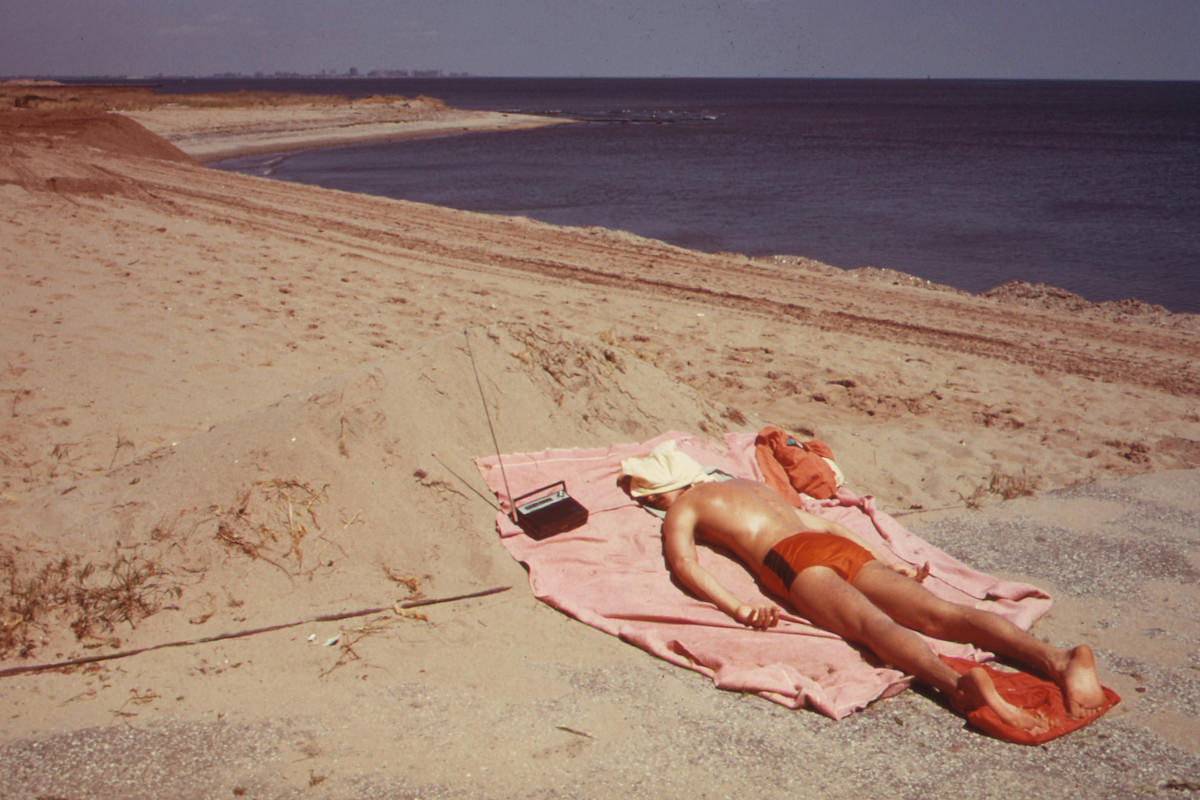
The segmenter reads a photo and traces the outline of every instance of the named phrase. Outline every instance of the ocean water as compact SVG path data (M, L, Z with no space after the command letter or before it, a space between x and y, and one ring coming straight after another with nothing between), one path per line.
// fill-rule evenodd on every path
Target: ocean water
M163 91L267 87L295 91L437 96L453 106L568 116L585 122L537 130L468 135L229 160L218 167L294 181L487 212L523 215L552 223L612 227L710 252L805 255L843 268L870 266L894 269L971 291L982 291L1013 279L1060 286L1096 301L1134 297L1178 311L1200 312L1200 83L674 79L370 79L308 82L166 84Z

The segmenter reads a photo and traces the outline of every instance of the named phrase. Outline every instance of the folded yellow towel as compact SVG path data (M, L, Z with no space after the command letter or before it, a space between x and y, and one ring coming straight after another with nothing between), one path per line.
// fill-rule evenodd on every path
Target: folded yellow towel
M621 461L622 474L630 477L630 494L635 498L672 491L696 483L713 480L704 467L678 448L675 439L660 442L647 456L626 458Z

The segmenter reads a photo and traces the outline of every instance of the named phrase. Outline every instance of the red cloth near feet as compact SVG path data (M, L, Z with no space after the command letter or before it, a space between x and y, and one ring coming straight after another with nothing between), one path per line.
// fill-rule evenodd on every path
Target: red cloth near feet
M1008 742L1027 745L1040 745L1092 723L1121 701L1115 691L1104 686L1105 702L1094 715L1081 719L1072 718L1067 712L1060 687L1055 683L1024 672L1000 671L986 664L979 664L970 660L942 655L941 659L961 675L976 667L981 667L988 672L1001 696L1010 703L1045 717L1050 723L1050 729L1037 735L1002 722L994 711L986 706L967 711L956 709L963 714L971 725L985 733Z

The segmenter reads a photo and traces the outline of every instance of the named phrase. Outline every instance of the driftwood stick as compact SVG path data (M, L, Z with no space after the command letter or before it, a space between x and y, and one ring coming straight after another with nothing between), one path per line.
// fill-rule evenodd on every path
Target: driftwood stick
M140 648L50 663L18 666L0 670L0 678L8 677L128 657L155 650L193 645L246 637L312 623L336 621L389 611L458 601L487 596L509 590L511 586L501 586L485 590L447 597L413 600L357 610L320 615L296 621L190 639L158 644Z

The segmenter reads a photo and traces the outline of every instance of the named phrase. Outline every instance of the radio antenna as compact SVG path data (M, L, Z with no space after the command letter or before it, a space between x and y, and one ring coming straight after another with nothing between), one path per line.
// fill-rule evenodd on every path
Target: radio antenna
M496 434L487 404L477 366L470 344L469 330L464 329L467 353L471 362L481 401L493 442L507 495L510 503L510 514L514 514L513 496L507 480L506 472L504 467Z

